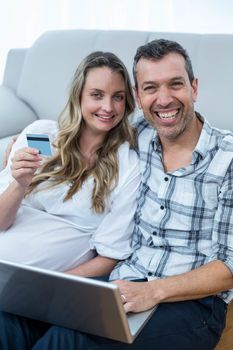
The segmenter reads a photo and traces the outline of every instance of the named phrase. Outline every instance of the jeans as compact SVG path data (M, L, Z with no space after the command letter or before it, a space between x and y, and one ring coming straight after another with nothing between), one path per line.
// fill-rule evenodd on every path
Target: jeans
M132 344L127 344L96 336L83 333L76 331L31 320L2 312L0 314L0 350L7 350L96 350L100 349L107 350L140 350L144 349L151 350L210 350L214 348L220 338L222 332L225 325L225 318L227 309L227 305L219 297L213 296L197 300L160 304L152 317Z

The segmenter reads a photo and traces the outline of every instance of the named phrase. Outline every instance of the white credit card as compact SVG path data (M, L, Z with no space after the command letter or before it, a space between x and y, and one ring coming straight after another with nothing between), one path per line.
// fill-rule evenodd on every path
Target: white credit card
M34 148L39 150L39 154L46 156L51 156L52 154L52 150L50 142L49 136L45 134L26 134L26 136L28 144L29 147Z

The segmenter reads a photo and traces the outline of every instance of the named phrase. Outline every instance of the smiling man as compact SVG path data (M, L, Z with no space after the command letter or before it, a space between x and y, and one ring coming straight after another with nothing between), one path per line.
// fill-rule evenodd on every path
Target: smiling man
M213 350L224 328L227 305L233 298L233 220L233 137L231 133L213 128L201 115L194 110L194 103L197 97L198 81L194 76L190 59L186 52L178 43L161 39L153 41L139 48L134 58L134 75L137 101L144 114L144 118L138 123L138 137L142 180L141 189L135 221L134 236L134 253L127 261L119 264L112 273L111 278L116 279L125 300L124 306L126 311L136 312L145 310L159 303L159 307L134 343L131 349L139 349L143 348L161 350L173 349L182 350ZM124 281L137 278L146 280L140 283Z

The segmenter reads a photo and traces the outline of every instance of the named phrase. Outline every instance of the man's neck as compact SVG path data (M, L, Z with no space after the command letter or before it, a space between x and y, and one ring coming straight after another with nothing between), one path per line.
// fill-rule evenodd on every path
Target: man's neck
M191 163L192 159L192 153L196 146L200 136L203 125L199 118L195 117L190 128L177 138L173 140L166 139L160 138L161 143L162 147L164 171L170 172L175 170L181 168L185 167Z

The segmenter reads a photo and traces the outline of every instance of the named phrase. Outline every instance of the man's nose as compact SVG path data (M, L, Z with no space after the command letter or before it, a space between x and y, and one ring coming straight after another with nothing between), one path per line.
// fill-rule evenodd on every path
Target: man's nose
M170 93L169 89L165 88L166 87L162 87L158 90L157 94L156 103L158 105L164 106L162 107L169 105L173 100L173 99Z

